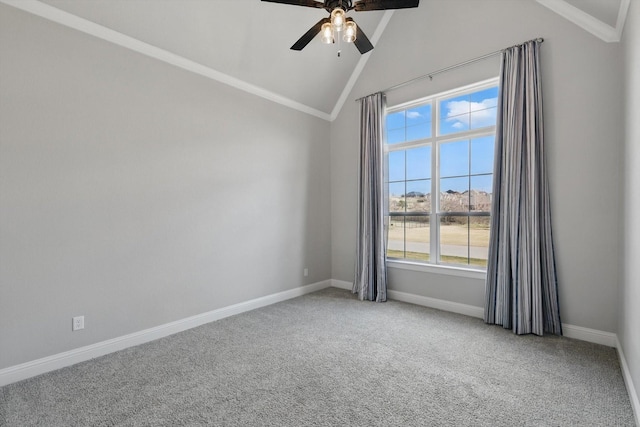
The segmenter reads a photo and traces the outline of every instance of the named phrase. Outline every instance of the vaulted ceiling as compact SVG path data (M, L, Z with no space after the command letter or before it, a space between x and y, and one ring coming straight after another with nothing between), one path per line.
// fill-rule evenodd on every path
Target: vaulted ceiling
M354 46L341 43L325 45L314 39L303 51L293 51L288 48L316 22L328 14L323 10L251 0L129 0L125 1L103 0L0 0L5 3L214 79L328 120L335 118L371 52L361 56ZM619 41L630 0L535 0L607 42ZM349 12L375 46L391 16L416 12L406 9L394 11ZM421 0L420 11L429 8L429 2L443 0Z

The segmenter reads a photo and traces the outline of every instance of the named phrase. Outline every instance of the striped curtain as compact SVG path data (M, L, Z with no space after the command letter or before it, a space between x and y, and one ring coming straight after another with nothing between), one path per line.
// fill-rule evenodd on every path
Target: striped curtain
M542 94L540 78L540 41L532 41L504 50L502 57L496 138L491 229L487 272L484 319L487 323L501 325L517 334L562 334L559 311L555 259L552 238L549 193L544 157Z
M384 181L383 125L385 101L384 94L378 93L366 97L361 100L360 115L360 160L358 190L358 225L355 276L352 292L358 294L359 299L380 302L386 301L387 285L386 260L386 240L384 222L384 196L385 192Z

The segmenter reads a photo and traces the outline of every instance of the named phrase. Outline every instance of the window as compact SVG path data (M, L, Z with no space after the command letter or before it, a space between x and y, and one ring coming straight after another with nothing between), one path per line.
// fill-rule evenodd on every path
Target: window
M387 155L388 217L389 236L387 254L388 258L435 264L485 269L487 264L491 206L492 180L498 87L498 78L387 109L385 151Z

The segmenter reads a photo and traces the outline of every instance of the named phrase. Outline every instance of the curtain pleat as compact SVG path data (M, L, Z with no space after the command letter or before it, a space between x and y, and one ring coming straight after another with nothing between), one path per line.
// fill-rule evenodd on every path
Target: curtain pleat
M385 192L384 179L383 124L385 99L383 93L378 93L361 99L360 114L360 160L358 190L358 215L355 277L352 292L358 294L359 299L380 302L386 301L387 283L386 260L386 234L384 207L384 196Z
M492 213L486 286L484 319L487 323L498 324L519 334L533 333L539 335L546 333L562 335L559 311L554 252L552 238L548 183L545 165L542 99L542 90L540 82L540 41L531 41L521 45L506 49L502 54L495 151Z

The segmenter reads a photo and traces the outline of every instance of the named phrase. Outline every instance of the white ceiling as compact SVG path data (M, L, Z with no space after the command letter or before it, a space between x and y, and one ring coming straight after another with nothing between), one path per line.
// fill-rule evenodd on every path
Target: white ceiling
M328 120L335 118L371 52L362 56L353 45L324 45L316 38L301 52L289 50L290 46L316 22L327 15L325 10L251 0L0 0L0 1L209 77ZM535 0L606 41L619 41L629 0ZM349 12L375 46L392 14L398 20L406 13L416 13L410 9L394 11ZM428 2L445 0L422 0L420 7L428 7Z
M288 49L292 44L320 19L329 16L325 10L250 0L128 0L124 1L110 0L42 0L42 2L208 67L326 113L331 113L361 55L353 45L325 45L315 40L300 52ZM369 38L373 35L384 13L379 11L350 13ZM336 52L341 48L341 57Z

